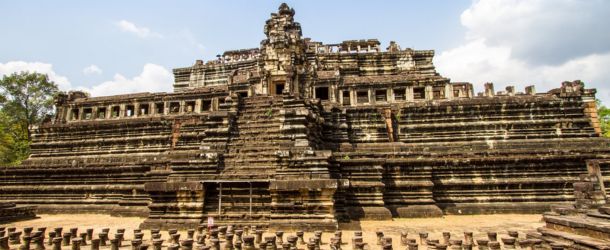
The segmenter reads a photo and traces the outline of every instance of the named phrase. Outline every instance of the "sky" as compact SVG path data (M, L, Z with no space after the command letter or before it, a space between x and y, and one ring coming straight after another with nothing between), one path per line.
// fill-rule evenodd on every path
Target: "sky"
M434 62L439 73L453 81L465 81L473 83L476 91L481 91L485 82L494 82L496 90L502 90L509 85L514 85L519 92L532 83L540 93L560 86L562 81L581 79L586 87L598 89L597 96L606 106L610 105L610 0L525 0L375 1L350 0L336 1L309 0L293 1L232 0L228 1L121 1L117 0L97 1L35 1L25 0L20 1L0 1L0 33L0 75L23 71L34 71L47 74L63 90L82 89L96 96L141 92L171 92L173 80L172 68L191 66L197 59L212 60L222 51L258 47L264 36L263 31L264 23L283 1L296 10L295 20L301 23L304 36L326 43L337 43L345 40L378 38L384 48L392 41L396 41L401 47L436 51Z

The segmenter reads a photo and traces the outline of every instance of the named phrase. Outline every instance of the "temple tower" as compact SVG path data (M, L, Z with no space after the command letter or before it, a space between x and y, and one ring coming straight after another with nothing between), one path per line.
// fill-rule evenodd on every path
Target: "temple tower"
M279 95L286 92L298 95L299 91L299 76L304 73L305 50L305 44L302 38L302 33L300 24L294 21L294 17L295 11L283 2L279 8L277 13L272 13L271 18L266 21L264 32L267 37L261 43L261 63L262 67L261 90L262 94Z

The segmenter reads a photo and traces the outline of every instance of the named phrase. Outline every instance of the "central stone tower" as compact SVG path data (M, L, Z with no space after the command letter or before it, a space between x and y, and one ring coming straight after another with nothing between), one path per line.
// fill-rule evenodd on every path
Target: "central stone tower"
M261 47L260 51L261 55L260 62L262 66L262 84L260 93L272 95L278 95L286 92L297 96L302 90L299 85L300 81L306 70L305 65L306 59L305 55L306 45L302 38L302 32L300 24L294 21L294 17L295 11L284 3L279 8L278 13L272 13L270 19L266 21L264 32L267 38L261 42Z

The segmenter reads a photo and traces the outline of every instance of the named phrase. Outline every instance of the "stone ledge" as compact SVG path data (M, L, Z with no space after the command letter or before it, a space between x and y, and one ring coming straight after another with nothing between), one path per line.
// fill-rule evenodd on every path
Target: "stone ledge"
M397 207L395 209L397 217L402 218L419 218L438 217L443 217L443 212L438 206L434 205L409 205L411 206Z

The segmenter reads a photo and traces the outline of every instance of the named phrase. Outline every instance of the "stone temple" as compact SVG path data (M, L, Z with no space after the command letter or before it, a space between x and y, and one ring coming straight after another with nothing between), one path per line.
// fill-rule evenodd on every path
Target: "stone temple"
M87 212L145 216L142 228L191 228L213 217L216 224L258 225L263 227L335 230L341 225L364 219L384 220L399 217L440 216L444 214L515 213L535 213L547 211L551 204L571 204L575 199L573 184L586 174L588 161L598 162L600 174L610 176L610 156L610 140L601 138L595 103L595 89L586 89L581 81L564 82L546 93L537 93L532 85L521 92L510 86L497 93L491 83L486 83L484 93L475 94L471 83L453 82L436 72L433 62L434 51L404 49L392 41L386 49L375 39L346 41L335 44L326 44L303 37L300 24L294 20L295 11L283 3L264 25L265 38L257 48L227 51L211 62L198 60L192 66L174 69L175 83L173 93L138 93L114 96L92 97L77 91L61 94L56 99L56 115L52 121L34 128L30 157L19 166L0 168L0 201L21 206L35 205L41 213Z

